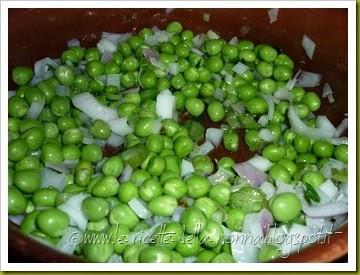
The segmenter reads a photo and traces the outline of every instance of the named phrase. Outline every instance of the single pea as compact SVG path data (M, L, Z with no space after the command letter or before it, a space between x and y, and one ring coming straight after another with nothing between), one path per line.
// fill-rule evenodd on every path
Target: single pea
M15 171L25 170L30 169L40 170L40 162L38 158L34 156L26 156L18 162L16 163L15 167Z
M26 193L32 193L36 191L40 186L41 180L40 172L37 170L31 169L27 169L25 170L21 170L16 172L14 178L14 183L17 188L22 191Z
M91 197L87 197L82 203L81 210L90 221L97 222L99 221L108 215L110 211L110 208L108 203L105 199L101 198Z
M266 244L260 248L258 255L258 260L261 262L269 262L276 259L280 257L279 253L279 249L277 246L270 244Z
M171 33L173 33L177 34L182 32L183 28L180 22L176 21L172 21L174 22L169 23L166 28L166 32L167 31Z
M297 134L293 142L294 147L297 152L300 153L304 153L310 150L311 144L311 140L307 137L303 135Z
M210 250L205 250L207 249L203 250L197 255L197 262L202 263L210 263L213 258L217 255L216 253Z
M90 231L94 231L99 232L106 230L110 225L110 224L107 218L104 218L99 221L95 222L93 221L89 221L87 225L86 230Z
M323 158L328 158L332 156L334 150L334 146L329 142L326 140L317 140L313 143L312 150L318 157Z
M284 192L273 196L269 202L269 206L273 216L276 221L283 222L288 222L292 220L299 215L302 208L301 205L299 198L293 193L288 192Z
M211 56L206 60L205 64L205 68L206 68L212 73L217 73L221 71L223 69L224 65L224 64L221 58L217 56Z
M303 97L302 100L303 103L308 107L311 112L317 111L320 107L321 103L321 101L318 95L314 92L306 92Z
M183 256L185 257L194 256L198 254L200 250L201 246L200 245L200 241L198 237L193 235L189 235L185 234L181 239L181 240L177 245L175 249L178 252Z
M102 167L102 171L105 176L112 176L116 177L116 178L120 176L123 170L124 166L122 158L119 156L113 156L106 160Z
M98 197L106 198L114 196L118 193L119 186L119 182L118 181L115 177L111 176L106 176L102 178L92 187L91 193L95 196Z
M274 62L277 56L277 50L272 47L268 45L264 45L262 46L261 46L258 52L259 57L264 61L269 63Z
M254 52L252 50L248 49L241 49L243 50L239 50L239 60L244 60L246 62L254 62L256 60L256 56Z
M264 62L265 61L261 61L256 65L256 69L259 74L263 77L266 78L270 78L273 74L273 67L272 63Z
M207 221L207 220L205 216L201 210L195 207L192 207L185 209L181 216L180 222L184 227L184 229L187 233L192 234L199 234L203 229L204 231Z
M19 215L25 213L25 211L27 207L27 201L23 193L22 193L17 189L12 187L8 189L8 214L11 215Z
M27 113L29 108L25 100L22 98L16 95L8 99L8 111L9 115L15 118L19 118L24 117Z
M163 224L157 227L154 234L154 238L157 245L164 247L171 250L175 248L177 244L180 240L183 234L183 228L179 223L171 221L165 224Z
M287 159L283 159L279 161L278 164L286 168L292 177L297 171L297 165L292 161Z
M155 176L160 176L165 169L166 165L165 159L163 157L159 156L154 156L150 158L147 168L147 172L148 171L150 175Z
M218 210L218 206L217 205L211 198L205 197L201 197L196 200L194 204L194 207L200 209L207 219L211 219L214 213Z
M128 239L129 231L130 231L128 227L122 224L115 224L117 225L113 225L107 230L107 234L112 237L111 238L111 242L115 253L120 254L124 252L128 245Z
M75 77L75 76L74 72L72 68L66 65L62 65L55 70L55 75L57 79L61 84L65 86L69 86L73 84Z
M150 174L145 170L139 169L138 169L134 171L130 178L130 181L134 183L138 186L142 185L146 180L151 178Z
M174 155L173 151L170 151L172 152L165 156L163 156L165 160L165 170L171 171L175 173L178 177L180 174L181 170L180 166L180 162L178 158Z
M142 251L143 250L148 247L148 245L143 243L137 243L127 246L123 254L123 259L125 263L138 263L139 261L139 256Z
M29 129L20 136L26 141L28 145L30 150L35 150L39 148L43 143L45 139L45 133L43 128L34 127Z
M227 44L228 45L224 45L222 49L222 55L225 60L230 61L235 61L238 57L239 55L238 50L236 46Z
M163 188L165 196L166 195L171 196L177 199L179 199L186 195L186 194L188 190L187 186L184 181L183 181L179 178L171 178L166 181L165 182Z
M241 188L237 191L230 194L230 199L229 206L233 208L240 208L246 213L257 212L259 211L266 206L266 201L265 196L263 192L257 188L255 188L250 186L246 186Z
M12 79L14 83L20 86L27 85L25 84L29 83L33 76L33 72L31 68L23 66L18 66L20 67L15 67L12 71Z
M211 121L216 122L217 122L223 119L225 115L225 111L223 106L220 102L216 101L212 101L208 106L207 108L207 112L209 117Z
M316 171L307 171L302 177L302 181L305 183L309 184L315 188L319 187L325 180L324 176L320 172Z
M284 148L280 145L274 144L270 144L265 147L262 152L262 156L273 162L277 162L284 158L286 153Z
M188 195L193 198L198 198L203 196L207 194L210 188L210 184L208 180L204 177L199 175L191 175L186 181L186 183L188 187Z
M154 123L155 125L155 119L153 118L141 118L143 119L138 119L136 122L134 132L138 137L147 137L151 135L153 131Z
M169 180L174 178L178 178L179 176L179 174L171 170L165 170L160 177L160 183L163 187L165 183ZM165 194L165 189L164 192ZM167 195L169 195L168 193Z
M308 152L307 153L303 153L298 155L296 158L296 163L301 163L316 164L317 162L317 158L315 154Z
M36 221L37 217L40 212L41 211L36 210L30 213L31 214L26 215L20 225L20 231L25 234L30 234L37 230L36 225Z
M223 235L223 230L221 226L217 223L213 221L209 221L206 226L204 230L201 232L199 236L201 243L210 248L213 248L217 246L221 240Z
M186 99L185 103L185 107L188 112L193 116L197 117L201 115L203 112L205 108L205 106L203 102L200 99L192 97L193 98L190 98Z
M274 62L276 66L277 65L285 65L289 67L291 69L295 68L294 67L294 63L291 59L290 57L285 54L282 54L282 53L278 55Z
M191 153L193 149L193 142L190 137L186 136L180 136L175 140L174 149L177 156L181 159L185 157Z
M287 168L279 164L274 164L276 165L272 166L269 172L269 177L275 181L278 181L289 184L291 181L291 175Z
M97 162L101 160L102 158L102 151L100 146L96 144L88 144L84 146L81 151L81 158L90 162Z
M58 131L63 132L66 130L70 129L77 128L77 123L75 119L67 115L59 117L59 118L57 122L57 127Z
M65 232L65 231L69 224L69 218L67 214L60 210L58 209L50 208L48 209L42 210L38 215L36 219L36 223L39 229L48 236L51 237L58 237L62 236Z
M162 188L160 183L157 179L153 178L149 178L142 183L139 188L139 194L142 199L147 202L148 202L162 195Z
M291 79L292 77L292 71L288 66L284 65L276 65L273 71L273 78L278 81L283 81L285 82Z
M152 214L159 216L171 216L173 213L177 205L177 202L175 198L171 196L165 195L164 195L156 198L155 198L149 202L148 207Z
M103 140L107 140L110 136L111 132L111 130L108 124L102 120L98 119L96 120L94 120L89 130L90 132L95 138Z
M214 85L211 83L203 83L200 88L200 95L206 98L207 97L212 97L214 95L215 89Z
M238 51L239 50L243 50L247 49L252 50L254 47L254 45L252 41L246 40L240 40L237 44Z
M224 184L218 184L211 187L209 193L209 197L222 206L226 206L229 202L231 190L230 191L230 187Z
M227 170L231 170L233 166L235 163L235 161L231 158L227 156L222 157L217 163L218 169L222 168Z
M226 214L225 223L226 225L230 230L240 232L242 227L243 222L246 214L241 208L231 208L227 210Z
M80 158L81 154L80 150L77 145L72 144L71 145L67 145L62 147L62 151L63 159L66 160L78 160Z
M109 220L112 225L120 224L124 224L126 226L130 229L132 229L139 223L139 219L137 216L129 206L125 204L119 204L112 208L109 215Z
M302 101L303 97L305 94L305 90L301 87L294 87L290 92L292 93L294 102L296 103L300 103Z
M195 170L205 175L209 175L212 174L214 169L214 165L210 157L208 156L197 156L192 159L192 163L194 167Z
M46 188L43 188L39 189L34 192L32 200L35 206L38 207L54 207L55 205L56 197L58 196L59 192L56 188L50 187Z
M163 247L157 246L152 246L144 249L143 249L139 255L139 262L144 263L170 263L172 258L171 253L171 251Z
M164 140L162 136L158 134L153 135L149 136L146 142L146 146L147 148L150 152L159 153L164 149Z
M219 54L222 50L222 45L223 47L221 40L217 39L210 39L205 42L205 47L206 51L210 56L214 56Z
M223 136L223 140L224 148L229 151L234 152L235 152L238 150L239 146L239 137L236 131L230 130L225 132Z
M261 80L260 79L258 87L259 91L265 94L271 94L275 92L277 88L276 87L276 83L273 79L269 78L265 78Z
M87 242L83 247L83 252L85 259L91 262L104 263L106 263L109 259L113 253L113 248L111 243L107 242ZM108 238L109 237L106 233L100 232L88 232L87 235L88 233L89 238L93 239L104 240Z
M8 156L9 160L14 161L19 161L24 158L27 154L29 149L28 143L23 139L18 138L20 139L11 140L8 146Z
M342 144L337 146L336 146L334 150L334 157L338 160L345 163L348 163L348 145L344 144Z
M118 197L121 203L128 203L131 199L140 197L139 196L139 190L137 186L132 182L130 181L126 181L128 182L122 182L120 185L118 193Z
M268 105L266 101L262 98L258 97L255 97L246 102L246 109L252 114L262 114L268 111Z

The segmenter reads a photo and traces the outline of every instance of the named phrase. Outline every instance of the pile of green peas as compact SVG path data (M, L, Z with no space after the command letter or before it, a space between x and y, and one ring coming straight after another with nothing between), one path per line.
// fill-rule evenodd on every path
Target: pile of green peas
M247 39L231 44L220 38L205 38L200 48L202 56L192 50L194 33L175 21L167 24L168 40L151 47L145 43L153 33L153 29L145 28L118 44L110 62L101 62L102 55L98 48L71 47L62 53L60 66L54 69L54 76L31 85L34 74L31 68L20 66L13 69L12 78L18 89L8 102L9 130L8 160L9 159L8 215L25 215L19 230L55 247L70 225L70 217L58 207L77 194L85 193L89 195L82 202L81 211L89 221L84 234L110 236L113 243L80 243L73 253L91 262L107 262L114 255L121 255L124 262L184 262L187 257L196 257L196 262L234 262L230 244L221 240L225 227L232 231L240 232L246 214L257 212L266 207L270 209L277 223L303 222L300 201L294 193L283 193L273 196L268 202L261 190L246 183L235 193L231 187L242 179L236 175L215 185L206 177L221 168L232 172L234 161L226 155L215 163L209 156L197 156L191 159L195 172L185 177L181 176L181 160L188 158L199 142L204 141L204 130L198 121L206 114L213 123L221 123L224 130L223 145L226 150L236 152L239 148L238 128L245 131L245 142L250 150L259 153L274 164L268 172L269 181L295 184L300 181L317 188L326 180L319 169L331 158L347 164L347 145L334 145L326 140L311 140L282 126L287 123L286 113L291 103L285 100L276 101L273 117L264 128L256 122L260 117L267 114L269 106L263 96L270 96L293 77L294 62L285 54L266 44L255 45ZM101 104L116 109L119 117L127 118L134 132L126 136L121 152L109 157L99 144L84 144L84 133L80 128L86 128L94 139L106 142L111 135L111 127L101 119L90 120L72 105L70 97L89 90ZM176 111L190 114L192 123L182 123L173 119L163 119L160 133L153 133L153 125L158 118L156 112L156 98L159 92L168 88L176 98ZM295 86L291 91L297 114L311 127L316 127L312 113L318 110L321 102L317 94ZM127 239L132 233L149 230L153 224L147 220L141 219L128 204L132 199L141 199L153 216L164 217L167 222L157 226L152 234L154 242L132 242ZM69 161L77 164L66 172L65 188L61 191L55 187L43 187L41 172L47 164L60 165ZM259 250L258 261L269 261L279 256L275 245L265 245ZM159 61L164 69L154 66L143 55L143 49L151 48L159 53ZM37 119L27 118L30 105L38 101L46 103ZM100 77L120 74L119 86L108 86ZM274 137L273 142L266 142L259 137L259 131L263 128L269 129ZM240 75L231 70L239 61L250 68ZM127 165L134 171L127 181L118 180ZM70 87L70 96L59 96L56 91L59 85ZM244 103L246 113L241 115L232 109L231 104ZM173 63L178 64L179 72L172 76L165 69ZM177 207L184 208L179 221L170 220ZM225 93L223 100L215 99L216 89ZM138 92L129 93L123 92L133 87L141 87ZM232 75L231 84L223 79L222 75ZM165 240L159 237L164 234L170 236ZM119 236L127 237L119 242Z

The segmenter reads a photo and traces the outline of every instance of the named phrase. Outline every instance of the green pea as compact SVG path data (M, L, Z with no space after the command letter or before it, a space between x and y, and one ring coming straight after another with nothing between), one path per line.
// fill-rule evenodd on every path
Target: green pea
M192 97L193 98L190 98L186 99L185 103L185 107L188 112L192 115L196 117L200 116L203 112L205 108L205 106L203 102L200 99Z
M195 201L194 206L195 207L199 209L200 209L207 219L211 219L213 215L218 209L217 204L211 199L207 197L203 197L199 198Z
M185 157L191 153L193 149L193 142L190 137L186 136L180 136L175 140L174 149L177 156L181 159Z
M279 249L277 246L269 244L268 244L261 247L258 254L258 260L261 262L269 262L276 259L280 256L279 253Z
M311 185L315 188L319 187L325 180L324 175L323 177L322 173L315 171L308 171L302 176L302 180L303 182Z
M70 67L66 65L62 65L55 70L55 75L57 79L61 84L65 86L69 86L74 82L75 76L74 71Z
M161 216L171 216L173 213L177 205L177 202L175 198L171 196L165 195L154 198L150 201L148 205L149 209L154 215Z
M197 156L192 159L192 163L196 171L200 171L203 174L208 175L213 173L214 169L214 165L210 157L208 156Z
M108 215L110 211L110 208L108 202L104 199L102 198L88 197L82 202L82 210L85 215L90 221L97 222L99 221Z
M235 161L231 158L227 156L226 156L224 157L223 157L219 160L217 164L219 170L220 168L220 167L227 170L231 170L233 166L235 163Z
M157 246L152 246L144 249L142 251L139 256L139 262L144 263L170 263L171 261L171 251L163 247Z
M294 147L297 152L300 153L304 153L310 150L311 144L311 140L307 137L303 135L297 134L293 142Z
M300 214L301 208L302 210L301 204L299 199L294 193L284 192L273 196L269 202L269 206L273 216L276 221L283 222L288 222L292 220Z
M95 138L103 140L107 140L110 136L111 132L111 130L108 124L105 122L99 119L95 120L94 120L89 130L90 132Z
M162 195L162 188L160 183L157 179L153 178L149 178L142 183L139 188L139 194L142 199L147 202L148 202Z
M62 151L63 159L66 160L77 160L79 159L81 154L80 150L76 145L73 144L69 145L63 146Z
M31 169L27 169L25 170L21 170L16 172L14 178L14 183L17 188L21 191L27 193L32 193L36 191L40 186L41 180L40 172L37 170Z
M240 232L242 227L243 222L246 214L242 209L238 208L231 208L227 210L226 214L225 223L228 228L232 231L235 231Z
M208 115L211 121L216 122L222 120L225 115L225 112L223 106L220 102L216 101L213 101L208 105L207 110Z
M278 55L274 62L276 66L277 65L285 65L289 67L291 69L295 68L294 67L294 63L291 59L290 57L285 54L282 54L282 53Z
M54 207L55 205L56 197L58 196L59 192L57 189L50 187L46 188L39 189L34 192L32 200L35 206L38 207Z
M226 206L229 202L231 190L230 191L230 187L224 184L218 184L211 187L209 193L209 197L222 206Z
M296 157L296 163L302 163L315 164L317 163L317 159L316 155L308 152L306 153L301 154Z
M26 141L30 150L35 150L39 148L43 143L43 142L45 139L45 133L43 128L34 127L30 129L23 133L21 137Z
M181 216L180 222L184 227L184 229L187 233L192 234L199 234L205 228L207 221L205 216L201 210L195 207L192 207L185 209Z
M8 156L9 160L14 161L18 161L22 159L27 155L29 148L29 147L26 141L22 139L17 139L10 141L10 142L8 146Z
M223 47L221 40L217 39L212 39L205 42L205 48L207 52L210 56L213 56L219 54L222 50L222 45Z
M239 146L239 137L237 133L237 132L231 130L229 131L225 131L223 136L223 140L224 148L229 151L234 152L235 152L238 150Z
M177 199L179 199L186 195L186 194L188 190L187 186L185 183L185 182L178 178L171 178L166 181L165 182L163 187L165 196L166 195L171 196Z
M265 78L261 80L260 81L258 87L259 91L265 94L271 94L275 92L277 88L276 86L276 82L273 79L269 78Z
M262 156L273 162L277 162L284 158L286 153L284 148L281 145L271 144L264 148L262 152Z
M107 234L111 236L111 242L115 253L120 254L124 252L128 245L128 239L127 239L129 232L129 228L126 226L122 224L115 224L117 225L113 225L108 229Z
M328 158L332 156L334 150L334 146L329 142L326 140L317 140L313 143L312 150L318 157L323 158Z
M254 45L252 41L246 40L242 40L238 42L237 46L238 50L243 50L247 49L252 50L254 47Z
M263 99L259 97L255 97L246 102L246 109L252 114L262 114L268 111L268 106L267 102Z
M105 176L112 176L116 177L116 178L120 176L123 170L124 166L122 158L119 156L113 156L106 160L102 167L102 171Z
M11 215L17 215L25 213L26 207L27 209L27 201L24 195L17 189L12 187L8 189L8 214Z
M302 101L303 97L305 94L305 90L301 87L294 87L290 92L292 93L294 102L296 103L300 103Z
M109 220L112 225L120 224L124 224L126 226L130 229L132 229L139 223L139 219L137 216L129 206L125 204L118 204L111 210L109 216Z
M36 225L36 221L37 217L40 212L41 211L36 210L27 215L25 217L20 225L20 231L25 234L30 234L35 231L37 230Z
M58 119L57 124L57 130L61 132L63 132L69 129L76 128L77 128L77 124L75 119L69 116L62 116Z
M113 248L111 244L107 242L89 242L84 245L83 250L84 256L88 261L93 262L98 262L103 263L107 262L113 253ZM86 234L88 234L90 238L95 239L103 240L107 239L108 235L102 232L90 232Z
M155 122L155 119L153 118L143 118L136 121L134 132L135 134L140 137L146 137L151 135L152 133Z
M119 186L119 182L118 181L115 177L111 176L106 176L102 178L93 186L91 192L94 196L99 197L106 198L114 196L118 193Z
M18 66L20 67L15 67L12 71L12 79L14 83L20 86L25 85L30 82L33 76L33 70L28 67L22 66Z
M306 93L305 93L302 99L302 102L308 107L311 112L317 111L320 107L321 103L321 101L319 97L316 93L312 92L308 92Z
M143 250L149 246L146 244L140 243L136 243L128 246L125 250L123 254L123 258L125 263L138 263L139 261L139 256L142 251Z
M131 199L140 197L139 196L139 190L138 188L133 182L129 181L127 182L122 182L120 185L118 193L118 197L121 203L128 203Z
M255 188L250 186L246 186L241 188L237 191L230 194L230 197L229 206L233 208L240 208L246 213L257 212L264 208L266 204L266 201L265 196L263 192L257 188Z
M342 144L337 146L336 146L334 150L334 157L338 160L345 163L348 163L348 145L344 144Z
M84 146L81 151L81 158L84 160L91 162L97 162L101 160L102 158L102 151L100 146L96 144L88 144Z
M278 162L278 164L286 168L292 177L297 171L297 166L293 161L286 159L282 159L282 160Z
M58 209L50 208L51 209L46 209L41 211L37 216L36 221L36 223L39 229L48 236L51 237L58 237L62 236L65 232L65 231L69 224L69 218L67 214L62 211Z
M283 166L279 164L273 165L269 172L269 176L274 180L277 181L277 180L284 183L288 183L288 185L291 181L291 176L288 170Z
M177 34L178 33L182 33L180 32L184 29L183 28L180 22L176 21L172 21L174 22L169 23L166 28L166 32L167 30L168 32Z
M31 169L39 170L40 168L40 163L39 159L33 156L27 156L23 158L23 159L16 163L15 168L16 171Z
M244 60L246 62L254 62L256 58L256 56L254 52L252 50L248 49L242 49L240 50L239 51L239 60Z
M229 61L234 61L238 58L239 52L238 54L238 50L236 46L227 44L228 45L224 45L222 49L222 55L224 59L224 60Z
M208 247L211 248L216 247L221 239L223 235L223 230L221 226L217 223L213 221L209 221L206 226L204 230L199 235L201 243L202 243Z
M11 97L8 102L8 111L9 115L15 118L19 118L24 117L27 113L29 108L26 102L23 98L20 97L15 95L16 96Z
M203 196L207 194L210 188L210 184L208 180L204 177L199 175L191 175L186 181L186 183L188 187L188 195L193 198L198 198Z
M176 251L180 253L181 255L185 257L194 256L198 254L200 250L200 241L198 237L193 235L189 235L185 234L182 238L180 242L178 243L176 247Z
M130 181L134 183L138 186L143 185L141 184L147 180L147 179L151 178L150 174L146 171L141 169L136 169L131 176Z
M80 144L83 140L84 136L83 132L78 128L72 128L74 129L69 129L65 130L62 136L62 141L64 145L76 144Z
M220 72L223 68L224 64L221 58L217 56L211 56L206 60L205 65L205 67L212 73L216 73Z
M270 78L272 76L273 72L273 67L272 63L268 63L263 61L261 61L256 65L256 69L259 74L263 77L266 78Z
M278 81L283 81L285 82L291 79L292 77L292 71L288 66L284 65L276 65L273 71L273 78Z
M89 221L87 225L86 230L100 232L106 230L109 226L110 225L108 219L106 218L104 218L97 222Z
M170 154L169 152L169 155L164 156L165 162L165 168L166 170L174 172L177 176L180 175L180 170L181 172L180 166L180 162L178 158L174 155L173 151L172 150ZM163 150L162 154L164 152Z
M150 158L147 168L147 172L148 171L150 175L155 176L160 176L165 169L166 165L165 159L163 157L159 156L154 156Z

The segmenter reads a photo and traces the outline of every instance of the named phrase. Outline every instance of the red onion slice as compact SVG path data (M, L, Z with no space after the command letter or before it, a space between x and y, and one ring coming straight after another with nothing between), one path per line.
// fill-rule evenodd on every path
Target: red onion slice
M266 181L267 177L267 175L263 172L256 168L252 165L247 162L242 162L244 163L239 163L234 165L234 169L238 175L245 178L250 181L250 183L254 186L259 187L262 183Z

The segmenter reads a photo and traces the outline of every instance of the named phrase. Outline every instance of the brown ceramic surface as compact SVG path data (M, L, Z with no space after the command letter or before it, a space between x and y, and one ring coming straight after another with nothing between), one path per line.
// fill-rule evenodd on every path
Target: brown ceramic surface
M326 114L335 125L340 122L347 111L348 86L347 79L347 11L343 9L280 9L278 21L270 25L266 9L177 9L169 14L165 14L165 9L11 9L9 15L9 70L19 64L31 66L37 60L47 56L58 57L66 47L66 41L73 38L78 38L83 46L94 46L103 31L114 32L127 32L136 31L144 27L156 25L163 28L171 20L179 20L185 28L190 28L196 32L206 32L211 29L219 33L222 37L229 39L235 35L242 39L249 39L257 43L268 43L276 46L293 58L297 66L310 71L321 73L323 77L331 86L334 91L335 103L329 106L326 101L318 113ZM9 224L9 245L12 251L29 258L33 261L52 262L77 262L78 258L65 255L44 246L21 234L15 225ZM281 261L290 262L330 262L342 256L347 254L347 224L340 229L344 233L332 235L329 242L325 244L314 245ZM219 147L212 153L212 157L218 157L226 154L239 161L247 160L251 154L242 143L239 152L230 154ZM302 34L306 34L314 40L317 46L313 60L308 60L301 46ZM203 22L202 17L203 13L210 13L211 19L209 23ZM321 94L321 88L313 89ZM10 88L14 86L9 82Z

